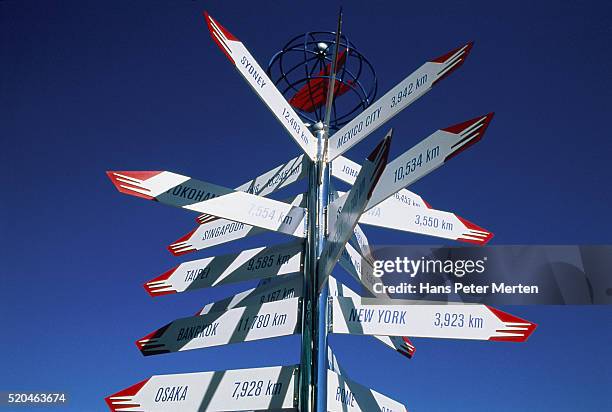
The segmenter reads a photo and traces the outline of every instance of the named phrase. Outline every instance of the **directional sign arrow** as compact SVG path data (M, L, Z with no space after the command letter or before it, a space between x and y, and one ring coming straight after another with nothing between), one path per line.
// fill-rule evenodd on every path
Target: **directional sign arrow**
M460 217L453 213L434 209L423 199L418 195L406 189L401 189L390 197L367 211L360 219L361 223L393 229L428 235L479 244L485 244L493 237L492 233ZM360 165L343 156L339 156L332 164L332 175L345 183L353 184L356 176L360 170ZM409 210L413 208L418 210Z
M319 288L327 278L340 257L345 245L354 233L354 229L369 200L376 185L386 166L392 134L392 129L384 139L367 158L351 190L344 196L336 200L328 205L328 230L329 234L319 260L320 269Z
M366 208L368 210L400 190L416 181L439 167L450 159L474 144L481 140L493 116L493 112L456 125L437 131L389 163L380 179L380 183L376 188Z
M215 42L257 94L300 147L312 160L316 160L317 150L317 144L316 139L300 119L293 109L246 48L238 39L207 13L204 13L205 19L212 37Z
M265 232L265 229L226 219L213 218L214 219L197 227L168 246L168 250L176 256L180 256L189 253L251 236Z
M201 203L197 205L199 211L215 216L282 233L298 237L306 237L306 221L307 209L283 202L243 192L233 192Z
M388 397L348 379L348 378L331 370L327 370L327 411L332 412L363 412L382 411L407 412L406 406Z
M382 336L374 335L373 337L387 346L410 359L415 355L416 348L408 337L388 336ZM362 298L359 295L347 286L338 281L333 276L329 276L329 295L331 296L352 298L358 300Z
M331 172L332 176L348 184L353 185L356 177L361 169L361 166L349 159L343 156L338 156L332 163ZM408 206L421 207L430 208L429 204L417 194L406 189L402 189L395 193L395 197L400 201Z
M235 240L258 234L266 231L265 229L226 219L214 218L197 227L168 246L170 252L177 256L229 242ZM300 194L290 199L283 201L296 206L304 207L306 203L304 195Z
M282 164L255 178L250 180L235 188L235 190L250 193L264 197L293 183L298 181L306 176L308 171L309 162L302 154L300 156ZM219 219L210 215L205 214L198 216L197 221L202 224L212 220Z
M144 287L151 296L157 296L188 291L196 289L218 286L238 282L277 276L301 271L303 245L302 241L291 242L291 243L268 247L261 247L247 250L237 253L201 259L182 263L159 276L145 283Z
M423 337L524 342L538 325L485 305L475 304L454 305L422 304L405 305L391 304L388 300L374 299L362 299L358 302L354 299L341 297L333 297L331 329L333 333L369 335L406 336Z
M298 374L299 366L278 366L272 367L166 375L156 375L105 398L107 404L112 412L176 412L225 411L270 410L297 411L294 401L296 393L295 379Z
M203 309L198 312L199 316L212 312L219 312L239 307L261 304L298 297L302 297L303 281L300 273L293 274L284 276L277 279L273 279L269 282L260 282L258 286L221 300L207 304Z
M291 299L235 308L220 312L215 312L178 319L136 341L138 347L145 356L203 348L235 343L292 335L300 332L301 320L299 315L300 297Z
M167 171L108 171L107 174L119 192L172 206L198 211L199 205L212 198L234 192L234 190Z
M439 81L447 76L463 64L472 47L471 42L444 55L425 63L414 72L371 105L364 111L335 133L329 140L328 161L331 161L357 143L362 140L428 91Z
M452 213L429 208L422 208L409 206L392 196L365 212L358 221L362 224L402 231L482 245L486 244L493 236L492 233L471 222Z
M284 203L202 181L168 171L108 171L107 175L120 192L164 204L223 217L223 214L208 212L217 210L215 206L227 207L226 202L246 202L253 207L245 210L235 218L234 214L230 214L228 220L232 220L271 230L275 230L299 237L305 237L304 223L305 209ZM262 180L269 182L274 180L273 170L265 174ZM223 200L217 201L208 206L204 205L211 200L223 196ZM302 170L303 166L297 166L292 170L297 171ZM226 222L216 222L222 227ZM277 186L272 185L270 191ZM241 230L247 229L241 226ZM233 232L239 229L234 228Z

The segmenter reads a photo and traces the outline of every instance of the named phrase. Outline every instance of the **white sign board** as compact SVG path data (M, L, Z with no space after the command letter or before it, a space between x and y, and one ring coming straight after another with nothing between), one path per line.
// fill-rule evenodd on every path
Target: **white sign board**
M339 156L332 162L331 171L332 176L348 184L353 185L358 174L361 169L361 166L355 162L343 156ZM393 195L397 200L403 203L407 206L426 208L430 207L426 201L419 195L406 189L402 189Z
M430 236L484 245L493 237L492 233L452 213L429 208L425 208L417 206L411 206L400 200L396 196L392 196L363 213L359 220L361 224L369 225ZM336 192L340 197L345 193Z
M303 178L307 175L309 162L302 154L298 157L290 160L255 178L250 180L235 188L235 190L249 193L264 197L281 189ZM203 224L217 217L204 214L197 217L198 223Z
M306 209L295 205L227 188L170 172L136 171L114 171L106 173L120 192L134 196L156 201L160 203L211 215L242 223L299 237L305 237L305 223Z
M450 127L437 131L389 163L386 168L366 208L368 210L400 190L409 185L441 166L448 160L477 142L482 138L494 113L490 113Z
M357 143L362 140L428 91L437 82L462 65L473 45L469 43L446 54L424 64L371 105L364 111L339 130L329 139L328 160L331 161Z
M178 319L153 332L138 340L136 344L145 356L203 348L291 335L300 332L301 320L299 316L300 297L261 304L235 308L220 312L211 312L207 314Z
M441 305L429 304L398 305L376 299L363 299L359 301L349 298L334 297L332 307L332 333L339 333L365 335L408 336L421 337L524 342L536 328L536 324L487 306L478 304L464 304L460 305L448 304Z
M205 18L212 38L247 82L266 105L294 140L311 159L316 160L317 144L316 139L300 119L293 109L268 77L266 73L258 64L243 44L219 23L206 13Z
M395 197L391 196L365 212L358 221L362 224L425 235L482 245L486 244L493 236L492 233L452 213L433 209L408 206Z
M332 412L371 412L375 411L394 412L407 412L406 406L388 397L354 382L343 376L331 370L327 370L327 411Z
M296 382L298 375L299 366L279 366L273 367L166 375L156 375L110 396L105 399L112 412L186 412L219 411L275 410L298 411L294 400L296 393Z
M220 196L193 206L200 212L262 228L287 234L298 237L305 237L306 229L306 221L307 209L287 203L247 193L243 192L234 192L226 195Z
M264 282L258 286L221 300L207 304L198 314L201 315L211 312L218 312L238 307L254 305L299 297L302 297L303 281L301 273L297 273L280 277L269 282Z
M301 271L303 244L300 240L291 243L274 246L254 248L237 253L205 258L181 263L176 267L145 283L144 287L151 296L158 296L244 281L284 275Z
M265 229L226 219L222 219L214 217L210 219L206 217L211 215L201 215L200 217L207 221L171 244L168 248L175 256L179 256L188 253L223 244L235 240L255 235L267 231ZM304 195L300 194L284 201L293 205L302 207L306 204Z
M194 205L218 196L233 192L231 189L168 171L108 171L107 175L119 192L133 196L155 201L167 205L189 209Z
M266 231L265 229L225 219L214 218L200 225L168 246L169 251L176 256L180 256L189 253L255 235ZM209 215L200 215L204 217Z
M413 357L416 351L416 348L408 337L390 336L384 336L372 335L375 339L401 354L409 358L409 359ZM359 295L347 286L339 282L333 276L329 276L329 295L336 297L345 297L354 299L358 301L362 298Z

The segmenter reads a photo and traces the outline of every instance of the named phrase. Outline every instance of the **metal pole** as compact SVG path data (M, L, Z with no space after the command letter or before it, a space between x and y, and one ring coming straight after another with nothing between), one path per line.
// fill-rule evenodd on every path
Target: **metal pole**
M326 209L328 204L330 175L327 160L327 142L335 87L336 67L339 53L342 23L342 8L340 8L335 41L335 47L328 87L324 123L320 121L313 126L313 131L317 139L317 160L311 163L308 192L308 235L307 239L304 284L305 291L301 361L300 412L327 412L327 369L328 365L327 352L327 326L329 289L327 280L318 278L325 275L319 271L319 258L323 250L327 228ZM321 284L321 294L317 293Z
M314 161L310 163L307 196L308 215L307 220L307 237L305 245L304 273L303 280L302 327L302 342L301 347L299 408L300 412L314 412L314 379L315 373L313 361L315 324L313 315L316 308L316 273L317 251L317 232L316 228L317 208L317 200L318 164Z
M328 298L329 292L327 279L319 280L319 277L324 275L319 269L321 266L318 260L316 285L323 285L318 299L316 328L317 327L316 365L317 369L316 389L315 398L317 407L316 412L327 412L327 371L328 367L327 336ZM327 228L326 210L329 197L329 181L330 177L328 164L325 160L324 151L319 161L319 176L318 199L319 203L318 214L319 221L318 232L319 236L318 249L318 256L319 258L323 250ZM317 134L321 147L325 148L327 136L325 130Z
M310 164L308 190L308 201L307 242L305 246L304 275L304 295L302 317L302 335L299 412L309 412L326 411L327 344L327 286L326 282L320 297L318 293L318 259L322 251L326 233L325 209L327 205L328 194L329 172L323 155L325 132L322 123L317 123L313 128L318 141L319 152L318 159Z
M328 204L330 175L327 160L328 139L336 80L337 63L339 54L342 24L342 9L340 7L334 47L334 51L327 93L324 123L319 122L315 126L316 135L318 140L318 150L317 169L319 175L317 200L318 234L317 257L319 258L323 250L327 229L326 209ZM321 285L321 292L318 298L316 317L316 360L315 404L318 412L327 412L327 388L328 350L327 335L328 301L329 290L327 279L318 279L326 275L320 271L319 259L317 261L317 273L316 286Z

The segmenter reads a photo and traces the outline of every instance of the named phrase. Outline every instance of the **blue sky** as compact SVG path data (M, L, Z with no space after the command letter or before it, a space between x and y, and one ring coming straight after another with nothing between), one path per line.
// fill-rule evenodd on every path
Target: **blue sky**
M151 299L140 285L183 260L221 254L289 239L268 234L176 259L164 247L194 227L194 214L119 195L105 176L105 170L169 170L232 187L298 154L299 149L226 60L208 34L201 12L206 9L245 43L262 66L291 37L309 30L334 30L338 3L334 2L163 2L100 2L8 1L0 3L0 127L3 200L0 204L1 277L0 300L0 390L65 390L73 397L66 411L107 410L102 398L151 375L298 363L299 339L294 337L144 358L132 342L170 320L190 314L207 303L246 288L242 285ZM612 7L606 3L519 2L497 6L490 2L352 2L345 5L344 32L374 64L383 93L423 63L473 39L476 45L464 66L388 124L396 129L390 157L400 154L433 131L495 110L496 115L483 141L411 187L437 209L450 210L496 233L494 244L610 244L610 156L612 152L609 117L612 109ZM540 325L526 344L414 339L418 355L410 362L366 337L332 336L330 342L353 379L405 403L411 411L550 411L612 409L609 347L612 342L610 307L516 307L505 309ZM440 240L370 228L367 233L376 244L441 244ZM384 135L384 127L347 153L359 163ZM282 193L304 190L304 182Z

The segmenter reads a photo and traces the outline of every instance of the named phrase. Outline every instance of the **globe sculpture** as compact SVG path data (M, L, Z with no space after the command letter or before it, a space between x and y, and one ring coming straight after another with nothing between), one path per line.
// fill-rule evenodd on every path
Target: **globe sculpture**
M332 66L336 48L336 33L329 31L314 31L295 36L278 52L271 58L267 70L268 75L279 90L308 126L324 120L327 97ZM377 89L377 82L373 66L343 33L338 44L338 53L333 101L329 127L330 131L337 130L370 105L375 100Z

